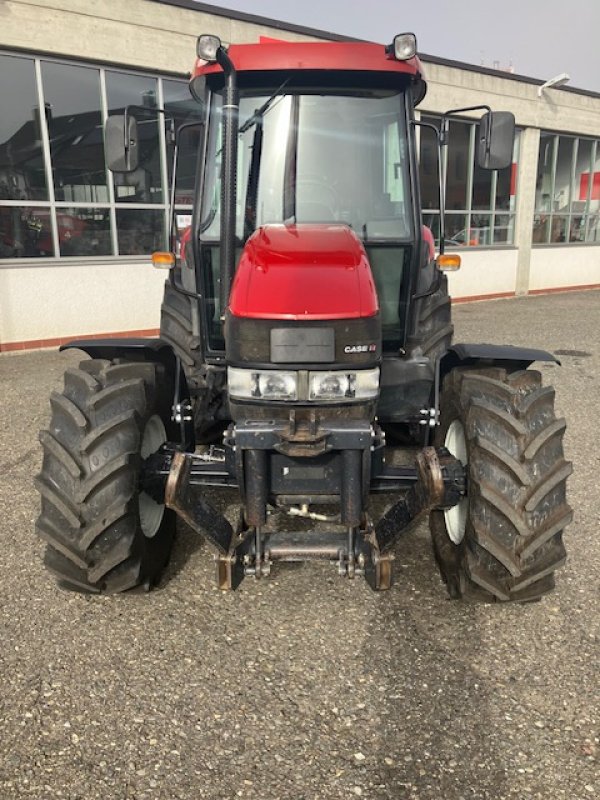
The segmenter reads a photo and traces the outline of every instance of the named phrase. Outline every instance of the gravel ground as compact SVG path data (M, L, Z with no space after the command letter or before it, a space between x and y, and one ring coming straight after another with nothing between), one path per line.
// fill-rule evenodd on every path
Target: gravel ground
M547 381L556 384L558 413L568 416L567 455L576 464L569 495L577 516L566 537L570 560L559 576L557 591L540 603L518 607L469 605L448 601L434 565L425 525L404 541L398 551L396 584L389 593L374 595L362 581L342 581L328 564L281 568L266 582L245 581L235 595L216 591L210 552L192 532L182 528L169 571L159 589L150 594L99 598L63 593L41 567L42 545L32 534L38 501L31 482L41 463L36 431L47 423L48 393L60 385L63 368L80 360L72 353L37 352L0 357L0 513L4 521L0 552L0 798L143 799L247 798L309 800L352 797L439 800L522 798L584 800L600 796L598 757L600 598L597 489L600 379L600 292L589 292L460 305L455 310L457 340L508 342L564 351L562 367L542 366Z

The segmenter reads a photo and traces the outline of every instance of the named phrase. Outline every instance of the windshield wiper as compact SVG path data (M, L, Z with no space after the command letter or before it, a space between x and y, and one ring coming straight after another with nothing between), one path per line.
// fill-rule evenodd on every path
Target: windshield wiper
M276 98L280 97L281 90L289 83L290 78L287 78L271 96L257 109L254 112L239 128L239 133L240 135L246 132L260 121L271 108Z

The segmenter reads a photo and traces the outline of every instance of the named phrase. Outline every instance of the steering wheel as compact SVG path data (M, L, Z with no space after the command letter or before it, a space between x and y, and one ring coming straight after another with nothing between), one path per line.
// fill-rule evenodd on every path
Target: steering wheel
M314 175L307 175L296 180L296 207L297 215L307 221L335 221L339 219L342 205L340 195L324 178Z

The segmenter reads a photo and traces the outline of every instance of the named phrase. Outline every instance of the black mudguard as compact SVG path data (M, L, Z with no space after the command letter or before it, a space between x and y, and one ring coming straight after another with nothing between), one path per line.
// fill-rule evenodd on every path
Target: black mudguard
M130 361L143 362L159 362L172 369L176 366L176 357L172 348L168 343L159 338L107 338L103 339L91 339L73 340L60 346L59 351L70 349L79 349L85 352L92 358L105 358L111 360L116 358L127 357Z
M459 343L451 346L440 360L440 378L444 377L450 370L458 366L476 365L508 367L525 369L536 361L552 362L560 364L559 360L551 353L543 350L508 345L474 344Z
M74 340L60 346L59 350L77 349L81 350L91 357L111 360L122 358L132 362L151 363L159 363L165 367L165 377L169 384L169 389L174 399L173 405L189 399L190 394L183 368L179 359L170 344L158 338L107 338L105 339L96 339ZM193 451L195 444L194 427L192 421L181 421L181 432L182 444Z

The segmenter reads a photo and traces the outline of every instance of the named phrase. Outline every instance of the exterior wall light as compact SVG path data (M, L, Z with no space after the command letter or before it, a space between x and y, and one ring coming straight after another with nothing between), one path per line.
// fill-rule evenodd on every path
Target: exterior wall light
M548 88L556 88L562 86L570 81L570 76L566 73L562 73L550 79L538 87L538 97L541 97L544 90Z

